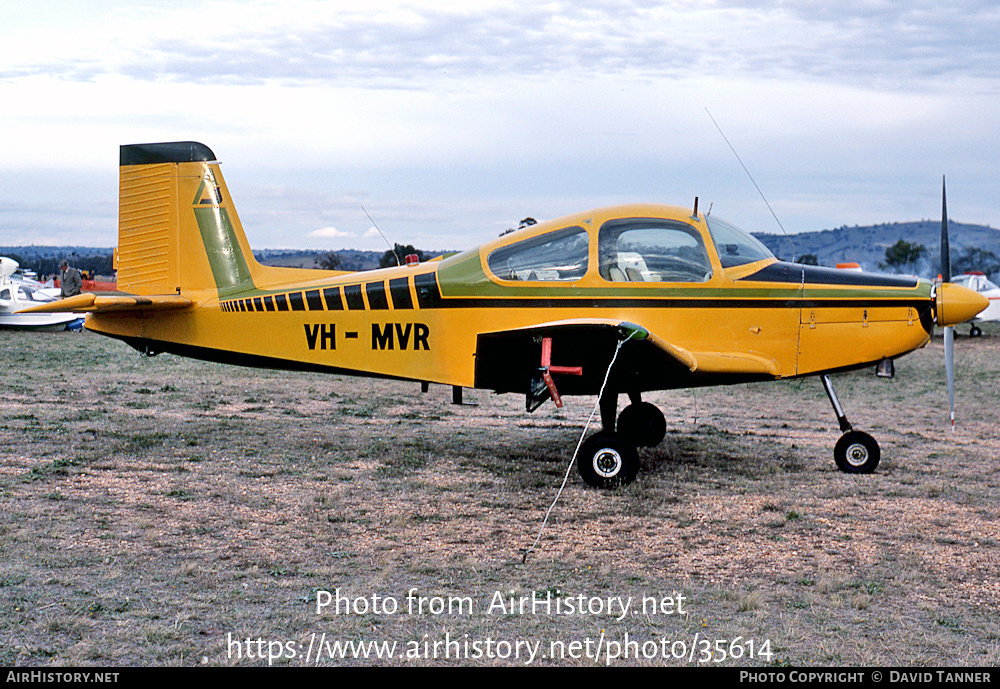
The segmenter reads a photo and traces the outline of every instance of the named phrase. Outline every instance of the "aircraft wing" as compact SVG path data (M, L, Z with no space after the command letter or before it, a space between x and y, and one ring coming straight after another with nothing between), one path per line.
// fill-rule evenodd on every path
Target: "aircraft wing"
M476 355L476 387L505 392L529 392L543 365L542 342L548 338L552 372L561 394L595 394L599 392L618 343L625 340L609 379L609 384L619 391L646 391L773 379L781 376L777 364L773 359L745 352L717 351L694 351L665 341L638 324L616 319L577 319L546 323L523 328L479 334ZM561 369L580 369L563 373Z
M80 312L93 313L118 312L125 311L154 311L179 309L192 305L191 300L178 295L147 296L113 295L105 296L86 293L24 309L20 313Z

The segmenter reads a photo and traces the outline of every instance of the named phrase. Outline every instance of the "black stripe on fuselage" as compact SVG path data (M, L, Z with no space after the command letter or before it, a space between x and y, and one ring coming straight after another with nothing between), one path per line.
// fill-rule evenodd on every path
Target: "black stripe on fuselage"
M368 297L369 306L371 310L387 310L389 307L386 293L382 282L365 283L365 291Z
M425 273L414 276L414 283L418 301L420 308L434 308L443 306L441 293L437 283L437 277L436 273Z
M932 299L908 296L878 298L864 297L809 298L796 295L767 297L646 297L624 296L506 297L449 297L441 295L435 272L413 276L417 302L421 309L472 308L496 309L561 308L726 309L893 308L915 308L920 314L932 306ZM391 298L393 309L409 309L415 306L410 298L408 278L390 279L388 291L382 282L356 284L329 288L321 291L306 291L304 301L302 292L273 295L277 311L302 310L323 310L324 301L327 310L367 310L362 294L366 293L369 300L368 309L381 310L389 308L387 296ZM778 262L740 280L744 282L768 282L792 284L821 285L868 287L903 287L912 289L918 285L918 279L895 276L878 275ZM248 299L235 301L235 311L253 310L252 301Z
M341 298L340 288L335 286L324 290L323 294L326 302L327 310L343 310L343 304Z
M855 308L898 307L929 308L931 303L930 299L910 298L870 299L861 298L809 299L799 297L779 298L637 298L625 297L595 298L577 297L553 298L455 298L442 297L431 306L422 306L422 308L584 308L635 308L654 309L658 308L687 309L705 308L710 309L736 308L741 309Z
M394 309L398 310L409 309L413 308L412 298L411 298L408 278L397 278L389 280L390 293Z
M365 306L362 294L362 285L349 285L344 287L344 292L345 300L350 310L365 310Z
M519 308L593 308L692 309L702 308L709 309L795 309L818 308L883 308L887 307L925 309L933 305L929 299L911 298L889 298L881 299L847 298L821 299L796 297L782 298L645 298L623 297L580 297L546 298L537 297L507 298L438 297L426 300L421 308L456 309L480 308L487 309ZM352 290L345 290L351 310L363 310L359 285ZM288 307L284 303L284 295L276 295L277 311L287 311ZM304 310L300 295L296 295L299 303L293 310ZM235 310L243 310L241 301L237 301ZM408 308L404 303L398 305L394 304L394 308Z
M323 303L319 290L310 290L305 292L306 302L310 311L319 311L324 310Z
M814 285L826 285L872 287L894 287L915 288L918 284L918 278L912 277L875 274L839 269L778 262L770 265L753 274L740 279L737 281L788 283Z

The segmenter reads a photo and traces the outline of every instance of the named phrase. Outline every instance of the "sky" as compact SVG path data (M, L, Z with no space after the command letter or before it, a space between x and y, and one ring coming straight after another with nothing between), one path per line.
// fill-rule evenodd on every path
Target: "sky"
M121 143L197 140L214 150L253 248L385 249L373 223L392 241L428 250L462 250L492 239L527 216L542 220L616 203L651 202L702 207L752 232L788 233L940 217L942 176L947 176L949 217L1000 228L1000 6L992 0L706 1L587 0L514 2L253 0L87 1L43 0L0 4L0 245L116 245L118 154Z

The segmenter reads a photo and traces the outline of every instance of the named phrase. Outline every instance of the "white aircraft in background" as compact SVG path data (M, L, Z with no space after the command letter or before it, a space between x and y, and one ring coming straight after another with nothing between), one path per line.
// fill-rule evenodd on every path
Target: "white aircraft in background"
M977 337L983 333L977 323L992 321L1000 321L1000 288L986 277L981 271L969 271L964 274L952 277L951 282L967 288L980 294L989 300L989 306L969 322L971 325L970 336Z
M18 263L12 259L0 256L0 328L8 328L46 330L62 330L72 327L81 326L85 313L64 312L33 314L22 314L17 312L27 308L57 301L57 297L46 293L45 289L32 280L20 280L16 274Z

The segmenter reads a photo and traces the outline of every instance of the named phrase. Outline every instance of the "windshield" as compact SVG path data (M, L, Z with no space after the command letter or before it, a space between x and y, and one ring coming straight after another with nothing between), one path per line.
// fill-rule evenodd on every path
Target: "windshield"
M768 248L748 233L723 220L710 216L706 216L705 220L717 250L721 264L725 268L742 265L769 258L775 258Z

